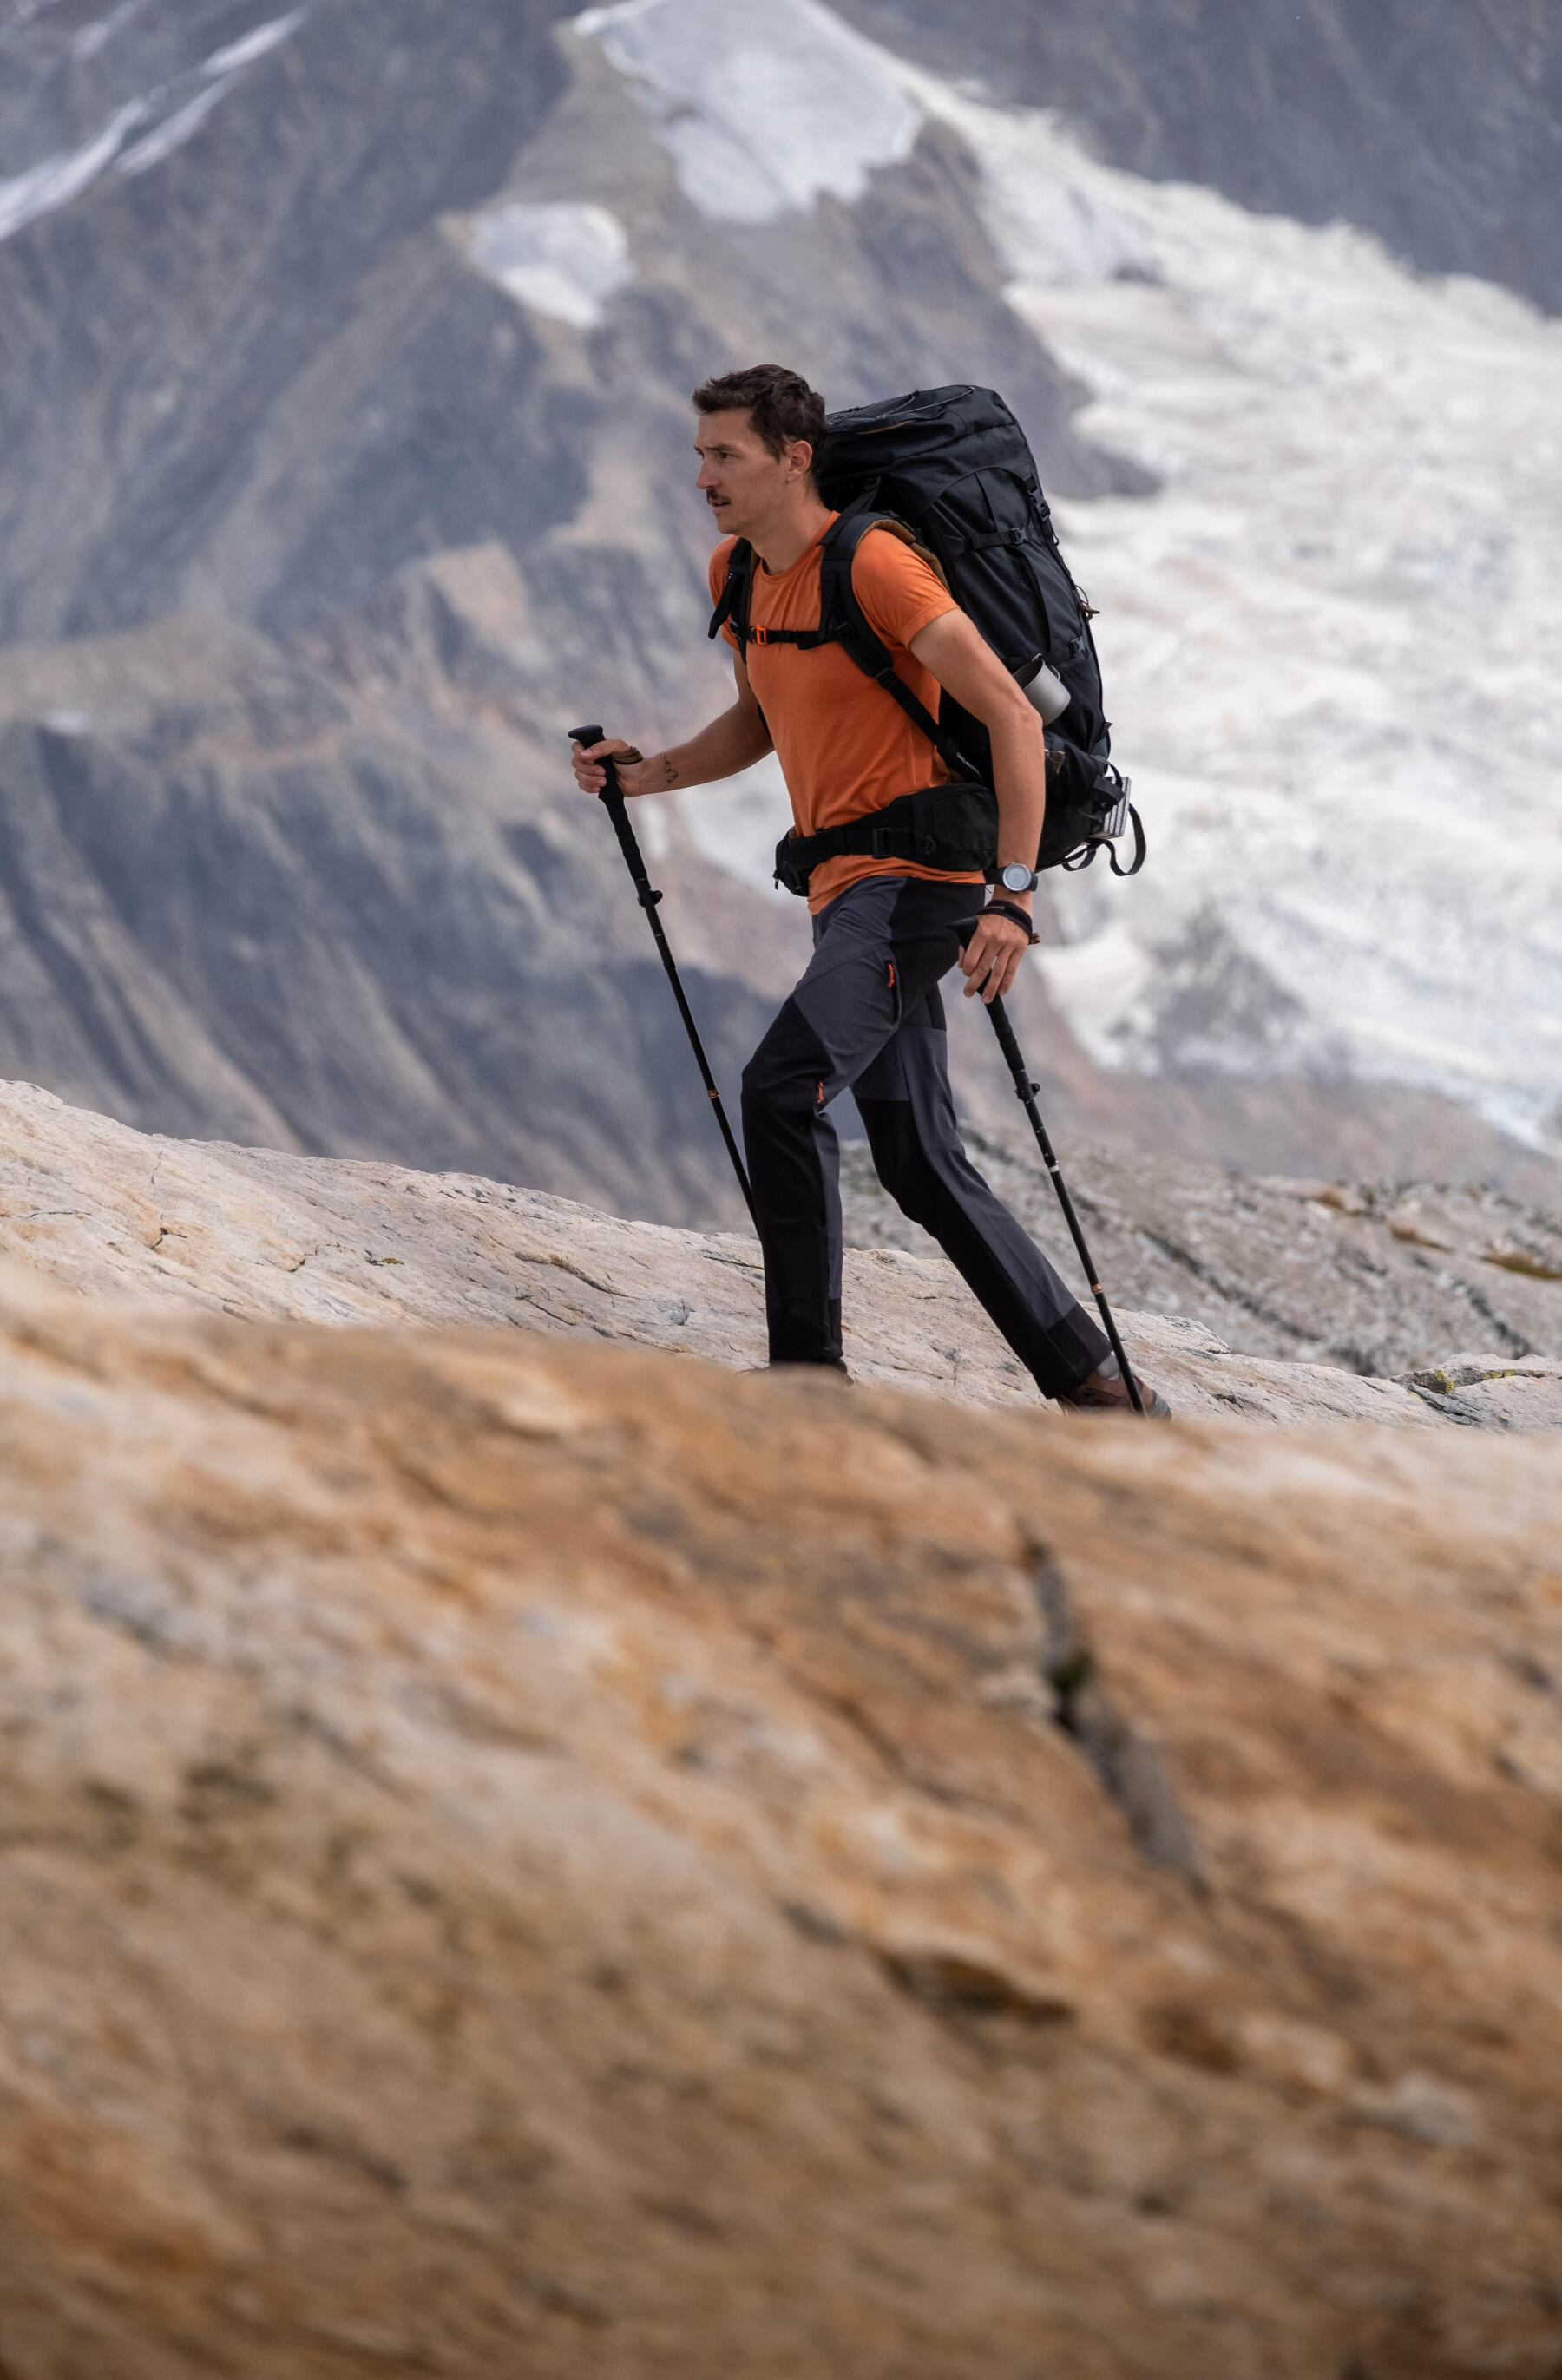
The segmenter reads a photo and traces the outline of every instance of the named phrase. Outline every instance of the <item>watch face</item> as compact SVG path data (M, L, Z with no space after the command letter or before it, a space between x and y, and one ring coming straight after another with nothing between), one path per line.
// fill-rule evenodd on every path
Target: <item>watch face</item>
M1001 882L1005 890L1019 892L1028 892L1032 889L1033 880L1032 870L1019 863L1007 866L1001 870Z

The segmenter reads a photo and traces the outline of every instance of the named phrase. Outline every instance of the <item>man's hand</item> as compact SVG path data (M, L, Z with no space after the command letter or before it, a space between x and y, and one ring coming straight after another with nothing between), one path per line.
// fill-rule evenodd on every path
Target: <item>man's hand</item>
M606 783L605 771L600 764L604 757L616 759L619 788L627 797L663 789L664 779L658 775L659 762L647 762L637 747L620 739L607 738L587 749L577 744L571 744L572 762L577 783L585 794L600 795Z
M1009 991L1031 940L1026 932L1009 917L988 913L982 916L958 963L966 978L965 998L980 994L986 1004Z

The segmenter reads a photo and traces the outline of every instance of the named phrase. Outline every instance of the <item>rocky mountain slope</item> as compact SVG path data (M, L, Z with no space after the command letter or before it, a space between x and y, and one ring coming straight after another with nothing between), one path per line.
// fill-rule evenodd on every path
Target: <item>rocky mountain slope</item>
M132 1191L128 1134L34 1100L13 1107L7 1137L54 1199L10 1232L73 1290L14 1262L0 1271L0 2358L18 2380L354 2380L389 2372L683 2380L689 2374L959 2380L1544 2380L1562 2350L1555 2188L1562 2120L1555 1963L1562 1442L1420 1426L1273 1432L1236 1423L1085 1427L602 1343L632 1300L604 1276L666 1234L369 1168L156 1147ZM433 1245L454 1313L550 1281L554 1331L363 1326L362 1315L432 1302L411 1250ZM59 1156L73 1128L98 1184L65 1181ZM917 1259L883 1256L853 1285L917 1276ZM284 1318L301 1298L342 1328Z
M1375 233L1397 253L1431 273L1459 272L1507 284L1556 313L1562 305L1562 26L1542 0L1194 0L1175 9L1151 0L1079 0L1037 9L1023 0L980 0L956 16L932 0L847 0L847 15L892 47L922 57L951 76L982 79L997 96L1058 111L1103 156L1140 176L1207 185L1251 208L1318 224L1345 220Z
M251 1319L386 1328L401 1324L506 1327L689 1354L742 1371L764 1363L762 1265L751 1234L702 1234L630 1222L537 1192L478 1179L143 1136L19 1084L0 1090L0 1251L97 1300L162 1298ZM1507 1312L1479 1303L1471 1283L1428 1295L1413 1251L1397 1269L1375 1260L1354 1224L1325 1207L1295 1221L1298 1264L1275 1242L1262 1187L1246 1201L1261 1224L1251 1243L1234 1238L1207 1181L1155 1175L1147 1183L1118 1174L1112 1191L1149 1193L1143 1225L1088 1196L1090 1228L1116 1259L1112 1282L1129 1354L1185 1416L1241 1416L1274 1423L1361 1419L1424 1429L1448 1424L1527 1430L1562 1427L1562 1352L1554 1285L1507 1275ZM931 1243L893 1227L848 1165L848 1215L860 1246L848 1255L845 1344L856 1379L976 1404L1037 1407L1035 1388ZM993 1151L1003 1189L1073 1272L1073 1257L1023 1169ZM1486 1243L1547 1270L1537 1226ZM1334 1336L1307 1293L1343 1301ZM1373 1376L1373 1352L1394 1361L1401 1378ZM1165 1310L1132 1310L1144 1287ZM1423 1210L1406 1200L1390 1225ZM1219 1254L1205 1263L1186 1244Z
M284 18L153 6L97 20L68 6L11 18L0 195L0 395L10 428L0 511L1 1042L6 1064L139 1123L505 1171L664 1216L717 1212L725 1193L698 1091L691 1099L599 817L567 795L562 729L592 708L668 731L719 700L725 675L704 647L703 516L689 496L687 390L699 376L779 339L838 395L861 395L927 368L976 369L1012 388L1055 476L1081 489L1140 481L1073 439L1062 377L1007 306L958 145L916 128L853 207L824 197L800 225L718 226L694 208L601 47L490 0L428 14L329 0ZM679 856L680 950L725 1072L752 1042L803 935L694 850ZM607 308L557 272L541 308L525 297L550 238L588 237L610 199L633 232L633 272Z
M1132 1305L1185 1316L1245 1353L1336 1364L1369 1375L1435 1370L1445 1350L1477 1341L1511 1359L1562 1358L1562 1220L1493 1193L1393 1184L1364 1185L1288 1177L1246 1178L1161 1156L1139 1157L1088 1143L1068 1151L1065 1172L1104 1281ZM1030 1144L972 1133L969 1143L983 1172L1035 1237L1056 1243L1064 1232L1051 1183ZM932 1253L934 1244L896 1208L877 1184L864 1144L844 1150L842 1176L849 1238L859 1245Z
M560 732L591 713L660 738L708 711L726 683L702 638L705 520L687 492L687 389L711 367L784 349L842 402L940 377L995 380L1020 410L1098 601L1124 750L1151 805L1156 866L1119 900L1087 880L1058 895L1056 946L1028 1000L1049 1074L1113 1139L1270 1172L1434 1173L1541 1197L1555 1102L1555 635L1546 445L1556 343L1488 294L1434 291L1355 247L1095 165L1028 112L982 103L866 41L814 0L752 7L684 0L564 20L550 6L324 0L274 17L250 0L12 3L0 30L0 1063L136 1124L510 1175L660 1219L734 1218L732 1196L599 820L568 794ZM779 792L767 775L644 820L725 1080L798 959L802 924L763 890ZM964 1062L963 1097L979 1123L996 1121L986 1052ZM1394 471L1413 452L1415 502L1400 519ZM1322 513L1363 531L1315 552Z
M432 1162L517 1174L652 1213L714 1210L707 1107L637 910L612 895L595 808L580 824L538 794L539 741L482 679L489 636L519 590L501 550L490 549L404 592L416 637L441 635L461 693L433 665L405 697L301 662L257 635L184 621L117 638L0 653L0 844L15 927L6 945L12 1065L132 1122L298 1148L421 1154ZM714 929L679 933L692 1002L728 1080L774 1005L754 986L763 937L750 936L747 984L733 975L721 880L692 854L681 868L675 930L703 902ZM580 967L582 931L603 962Z

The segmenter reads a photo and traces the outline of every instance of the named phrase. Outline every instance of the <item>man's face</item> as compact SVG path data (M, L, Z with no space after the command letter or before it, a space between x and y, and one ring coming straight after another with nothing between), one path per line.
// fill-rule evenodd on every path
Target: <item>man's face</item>
M695 449L702 461L696 486L703 492L719 534L745 535L768 519L792 489L805 479L811 452L805 442L794 442L779 457L769 453L745 411L736 409L697 417Z

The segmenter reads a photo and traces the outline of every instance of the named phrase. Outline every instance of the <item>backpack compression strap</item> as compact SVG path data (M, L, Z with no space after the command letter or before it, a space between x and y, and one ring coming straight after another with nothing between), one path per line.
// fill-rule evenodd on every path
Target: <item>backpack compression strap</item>
M890 652L874 633L855 596L851 569L862 537L889 516L852 508L842 515L824 539L821 565L821 628L814 636L799 633L795 638L799 644L838 641L853 663L888 693L924 735L957 778L975 783L984 783L982 771L965 756L958 745L896 671Z
M1104 836L1091 837L1057 863L1067 873L1078 872L1091 864L1098 851L1104 851L1113 875L1124 879L1136 875L1143 866L1147 854L1147 842L1138 809L1130 803L1126 805L1126 819L1131 829L1134 855L1130 864L1125 868L1119 864L1115 841Z
M713 613L708 628L708 638L714 641L730 619L741 658L745 658L750 636L749 619L754 552L748 540L738 539L729 553L725 589Z
M863 534L891 516L864 510L860 500L840 516L826 533L821 552L821 625L814 630L754 629L750 624L754 551L746 540L738 540L729 555L726 585L707 631L712 639L729 623L745 662L750 643L791 644L804 650L838 641L853 663L894 698L931 743L956 777L975 783L984 783L982 774L896 671L890 652L873 632L856 598L851 583L852 563Z

